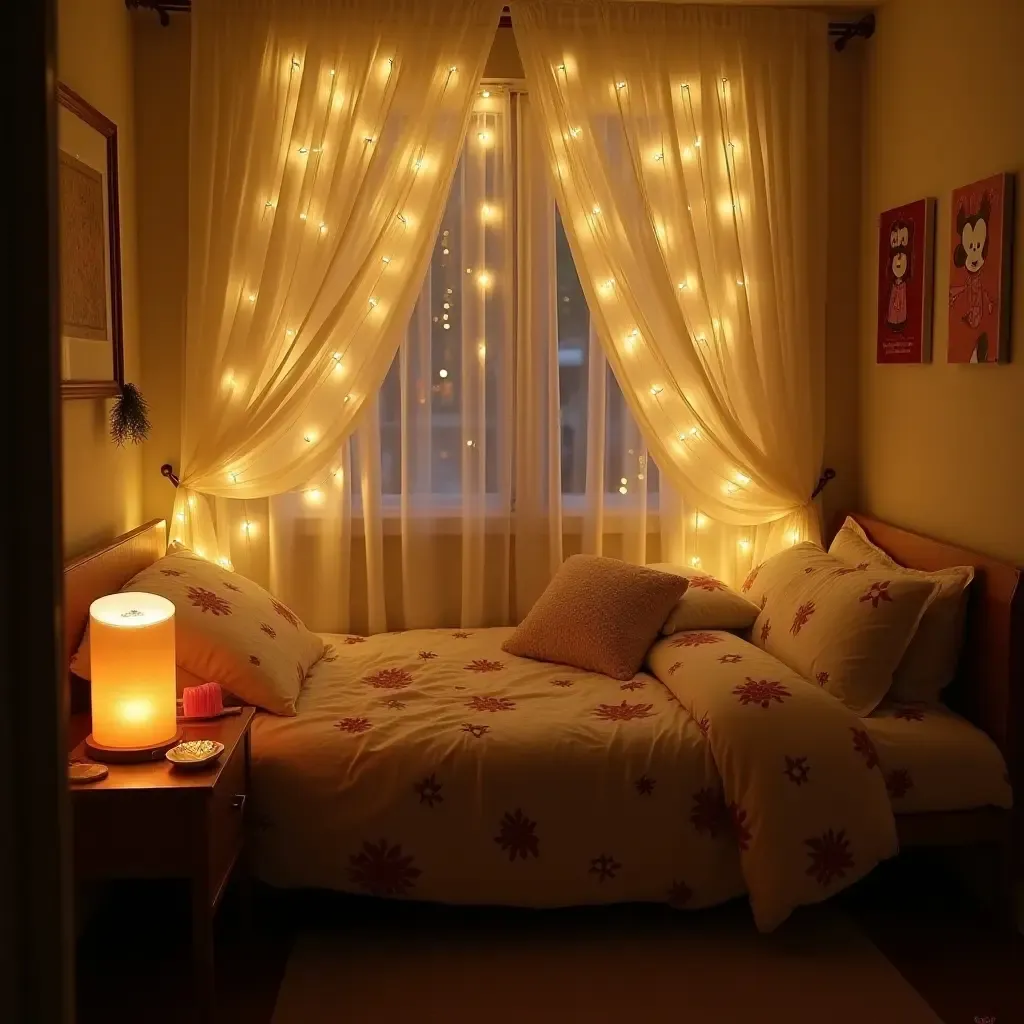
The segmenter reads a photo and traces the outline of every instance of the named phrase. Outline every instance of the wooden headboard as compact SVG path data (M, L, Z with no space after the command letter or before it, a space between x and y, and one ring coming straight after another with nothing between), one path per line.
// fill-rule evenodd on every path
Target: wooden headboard
M862 514L851 514L871 539L900 564L927 572L958 565L972 565L976 575L969 589L964 645L956 679L944 696L948 703L994 739L1005 757L1016 793L1024 792L1024 587L1021 569L980 554L927 538ZM837 530L845 517L839 517L836 523Z
M166 521L159 518L117 538L100 550L80 557L66 564L64 570L64 640L65 664L69 663L85 632L91 603L99 597L116 592L136 574L164 555L166 550ZM82 681L70 676L70 709L73 714L89 710L88 686Z

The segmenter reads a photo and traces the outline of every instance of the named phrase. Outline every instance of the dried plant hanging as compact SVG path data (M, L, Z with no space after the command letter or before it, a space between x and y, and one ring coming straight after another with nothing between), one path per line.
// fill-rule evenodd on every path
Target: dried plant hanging
M133 383L125 383L111 410L110 419L110 432L112 440L121 447L127 440L136 445L147 439L151 425L148 416L148 405L138 388Z

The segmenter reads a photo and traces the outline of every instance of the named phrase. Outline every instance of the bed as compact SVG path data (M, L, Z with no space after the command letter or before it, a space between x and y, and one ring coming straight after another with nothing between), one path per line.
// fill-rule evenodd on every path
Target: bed
M826 896L902 845L987 844L1000 853L999 880L1008 885L1013 868L1012 780L1019 782L1021 599L1018 570L857 515L870 537L903 564L926 569L969 563L977 568L959 677L949 693L951 708L890 705L853 724L828 705L813 705L814 729L803 728L800 750L771 746L777 728L763 725L782 701L758 691L727 708L714 702L737 688L724 672L744 670L739 679L781 678L774 659L729 633L695 644L667 637L652 650L647 670L627 682L509 656L500 650L508 630L433 630L370 637L326 637L329 647L305 683L296 718L259 715L253 729L253 783L249 851L258 877L280 886L310 886L440 901L544 906L641 900L702 907L749 891L759 925L773 928L795 904ZM163 523L153 523L67 570L68 648L78 639L91 597L111 591L163 553ZM744 857L757 814L783 823L806 776L808 756L818 775L834 772L831 797L856 824L795 838L805 857L792 877L780 843ZM746 738L718 750L708 717L723 725L733 706L757 709L733 727ZM786 700L810 707L815 700L838 701L790 680ZM753 807L730 800L730 780L762 788ZM850 744L881 782L870 784L848 767ZM775 898L787 886L806 889L793 897ZM850 837L858 836L862 856L850 856ZM677 671L681 654L700 671Z

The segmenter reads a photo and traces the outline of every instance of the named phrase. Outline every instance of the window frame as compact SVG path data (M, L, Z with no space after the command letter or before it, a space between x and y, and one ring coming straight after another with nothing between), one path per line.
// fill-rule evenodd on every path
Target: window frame
M512 362L516 362L519 337L518 308L519 280L519 212L520 180L517 144L521 99L528 94L525 78L483 77L480 81L480 88L499 87L508 91L512 152L509 173L512 244L511 284ZM410 497L404 518L419 523L430 523L433 532L443 535L459 535L463 529L463 494L437 492L429 495L417 494ZM500 534L514 529L516 514L515 472L513 468L508 492L498 491L485 493L483 516L486 534ZM629 497L607 490L603 494L602 522L606 533L616 533L635 522L638 514ZM578 535L584 532L588 511L588 493L562 491L561 496L562 532L567 535ZM401 495L382 493L378 502L384 536L400 535L403 518ZM645 494L647 533L658 533L660 528L660 490ZM360 491L353 488L351 514L354 535L362 537L366 532ZM511 385L513 417L518 406L517 384L515 374ZM512 466L516 464L516 437L514 429L510 439Z

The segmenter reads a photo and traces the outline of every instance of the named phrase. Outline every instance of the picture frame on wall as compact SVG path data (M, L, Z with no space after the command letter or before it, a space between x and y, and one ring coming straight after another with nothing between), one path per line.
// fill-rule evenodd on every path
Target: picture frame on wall
M62 82L57 93L59 274L60 282L61 393L63 398L115 397L121 394L124 379L117 125Z
M1001 173L954 190L952 194L949 264L949 320L947 358L949 363L995 363L1009 360L1012 258L1015 179L1011 173Z
M930 361L932 349L932 293L933 283L935 198L925 198L884 212L880 216L879 226L876 360L878 364L921 363Z

